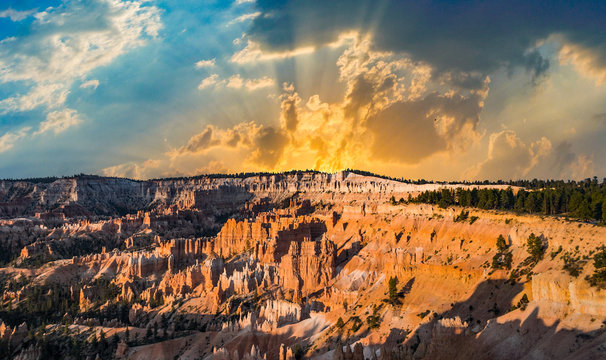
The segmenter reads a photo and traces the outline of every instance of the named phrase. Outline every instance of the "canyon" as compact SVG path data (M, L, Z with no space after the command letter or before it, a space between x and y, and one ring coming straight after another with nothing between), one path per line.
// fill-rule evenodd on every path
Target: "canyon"
M0 243L1 257L0 335L3 358L38 359L49 357L143 359L465 359L606 359L606 290L588 280L595 271L594 258L606 243L606 227L595 223L576 221L560 216L523 215L508 211L433 205L408 201L424 191L465 188L506 189L508 184L417 184L348 171L334 173L300 172L164 179L141 181L83 175L46 181L0 180ZM529 239L538 239L540 256L532 254Z

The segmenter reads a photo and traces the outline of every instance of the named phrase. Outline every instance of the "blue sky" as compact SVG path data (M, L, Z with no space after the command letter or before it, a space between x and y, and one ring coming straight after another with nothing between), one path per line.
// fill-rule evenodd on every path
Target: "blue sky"
M1 178L67 175L79 172L145 178L206 173L302 169L335 170L357 167L398 177L441 179L580 178L606 175L606 51L605 6L594 2L556 2L350 1L147 1L91 0L87 1L10 1L0 6L0 174Z

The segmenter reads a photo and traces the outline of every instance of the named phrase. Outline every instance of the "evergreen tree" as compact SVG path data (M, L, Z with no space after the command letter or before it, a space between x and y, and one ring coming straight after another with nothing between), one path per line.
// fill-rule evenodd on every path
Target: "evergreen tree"
M391 276L388 282L388 295L390 303L395 304L398 300L397 282L397 278Z
M542 240L533 233L531 233L527 240L527 250L530 255L530 256L535 263L541 260L543 257L544 252Z
M503 235L499 235L499 236L497 239L496 245L499 252L505 251L507 248L507 243Z

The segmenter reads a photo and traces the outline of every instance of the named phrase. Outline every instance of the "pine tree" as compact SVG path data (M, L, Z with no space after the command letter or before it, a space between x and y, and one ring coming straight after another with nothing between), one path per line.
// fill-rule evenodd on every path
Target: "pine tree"
M532 232L527 240L527 250L531 257L534 262L536 262L540 261L543 257L544 252L542 240L533 233Z
M505 251L507 248L507 242L501 233L497 239L496 245L499 252Z
M389 300L392 304L396 303L398 299L397 282L397 278L393 277L390 277L388 284L388 292Z

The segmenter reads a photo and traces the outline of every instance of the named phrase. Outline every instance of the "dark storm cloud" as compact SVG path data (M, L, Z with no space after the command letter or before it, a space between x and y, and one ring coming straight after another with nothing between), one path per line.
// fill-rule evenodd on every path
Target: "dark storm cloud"
M603 65L606 61L606 1L530 1L526 0L506 1L424 1L324 0L286 1L258 0L256 5L263 14L255 19L249 32L250 36L265 47L274 50L292 49L300 46L325 44L336 40L339 34L348 30L358 30L373 33L376 47L383 50L406 52L416 60L421 60L432 64L438 72L449 71L476 71L487 73L501 67L524 66L537 78L547 70L549 63L537 52L531 50L537 42L554 33L563 35L567 40L590 49L599 57Z

